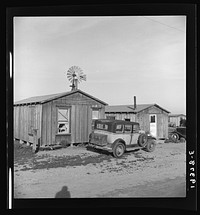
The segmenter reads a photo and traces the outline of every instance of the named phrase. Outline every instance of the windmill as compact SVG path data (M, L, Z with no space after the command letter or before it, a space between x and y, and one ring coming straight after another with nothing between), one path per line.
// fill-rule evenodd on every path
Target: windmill
M77 66L73 66L69 68L67 72L67 77L68 79L72 84L69 86L72 87L71 91L78 89L78 82L79 84L82 80L86 81L86 75L83 73L81 68Z

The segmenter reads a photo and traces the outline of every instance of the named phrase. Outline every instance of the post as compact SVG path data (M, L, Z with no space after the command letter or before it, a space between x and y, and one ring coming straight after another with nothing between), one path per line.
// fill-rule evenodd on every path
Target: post
M37 135L37 130L39 129L33 129L33 145L32 149L35 153L36 152L37 146L38 142L37 144L38 140Z
M134 96L134 111L136 108L136 96Z

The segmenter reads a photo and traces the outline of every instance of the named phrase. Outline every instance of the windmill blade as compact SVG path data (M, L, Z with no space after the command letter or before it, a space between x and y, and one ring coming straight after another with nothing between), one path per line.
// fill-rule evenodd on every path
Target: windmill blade
M80 79L86 81L86 75L84 74L82 75L80 75Z
M67 74L67 77L69 81L72 81L74 77L73 78L72 74Z

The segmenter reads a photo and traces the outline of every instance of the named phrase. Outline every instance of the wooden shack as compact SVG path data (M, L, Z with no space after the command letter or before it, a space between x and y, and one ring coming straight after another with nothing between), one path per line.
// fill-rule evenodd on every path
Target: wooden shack
M177 127L179 126L183 126L181 125L181 121L182 119L186 120L186 115L182 114L169 114L169 123L170 123Z
M105 114L106 118L115 119L125 120L130 121L137 122L141 125L140 126L141 129L150 133L157 138L167 138L168 136L168 115L170 112L168 111L156 104L137 104L132 105L124 105L106 106L105 109Z
M26 142L33 143L34 132L37 132L37 141L40 146L47 146L61 143L63 141L68 144L81 143L88 142L89 134L91 132L92 120L94 118L104 118L105 111L105 107L106 103L80 90L75 90L73 91L50 95L33 97L19 101L14 103L14 138Z

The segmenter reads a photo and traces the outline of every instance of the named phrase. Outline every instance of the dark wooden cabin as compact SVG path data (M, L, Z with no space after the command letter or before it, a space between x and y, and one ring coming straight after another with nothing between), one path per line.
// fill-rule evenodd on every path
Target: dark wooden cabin
M91 131L92 119L101 118L105 118L105 107L106 103L80 90L75 90L73 91L50 95L33 97L19 101L14 103L14 138L23 141L30 143L33 143L33 135L36 130L37 132L37 141L40 146L47 146L61 143L63 141L68 144L81 143L88 142L89 134Z
M182 126L181 121L182 120L186 120L186 115L182 114L169 114L169 123L177 127L180 126Z
M106 118L124 120L130 121L137 122L140 124L141 129L150 133L157 138L167 138L168 136L168 115L170 112L168 111L156 104L137 104L136 106L136 99L134 99L135 104L133 105L124 105L106 106L105 109L105 114Z

